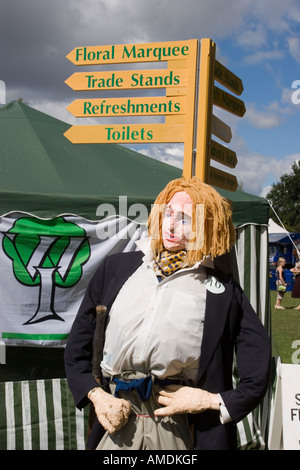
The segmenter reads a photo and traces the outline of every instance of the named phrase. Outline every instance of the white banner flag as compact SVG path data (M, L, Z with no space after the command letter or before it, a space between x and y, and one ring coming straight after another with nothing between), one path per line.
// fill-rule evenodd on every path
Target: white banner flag
M0 287L0 339L9 344L34 344L52 346L61 346L65 344L71 327L89 281L102 260L110 253L135 250L136 246L134 241L147 235L145 225L134 222L125 217L110 217L97 222L91 222L76 216L61 216L51 219L41 219L25 213L12 213L0 218L0 236L1 240L0 257L1 282Z

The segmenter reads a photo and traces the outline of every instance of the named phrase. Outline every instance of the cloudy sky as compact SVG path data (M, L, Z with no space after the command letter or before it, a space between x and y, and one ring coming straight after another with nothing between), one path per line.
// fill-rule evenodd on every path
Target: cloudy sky
M281 175L289 171L294 161L300 158L299 136L300 124L300 0L94 0L2 0L0 8L0 80L6 84L6 103L21 98L31 106L71 124L87 124L86 120L75 118L65 109L72 101L86 96L70 89L64 82L71 75L79 70L65 57L74 47L172 41L209 37L216 42L217 59L243 80L244 90L242 97L248 111L242 119L216 109L216 114L231 127L233 136L228 148L236 151L238 158L237 168L229 171L237 176L245 191L257 195L264 195L272 183L279 181ZM181 145L172 144L156 145L146 147L136 145L133 149L173 165L183 167L183 149ZM0 97L4 101L2 90Z

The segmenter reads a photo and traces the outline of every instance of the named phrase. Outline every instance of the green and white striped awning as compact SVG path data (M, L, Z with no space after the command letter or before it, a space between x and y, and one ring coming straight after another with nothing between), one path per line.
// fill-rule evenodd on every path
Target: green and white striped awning
M84 450L85 446L88 420L89 406L82 411L77 410L65 379L49 379L47 380L38 380L0 383L0 450ZM259 411L252 413L242 422L238 424L238 446L241 450L252 449L264 449L265 443L259 425Z
M47 380L18 381L0 383L0 450L80 450L85 449L85 439L87 427L88 407L83 411L76 410L66 379L51 379Z
M266 328L269 333L270 329L270 315L269 292L269 272L268 249L268 227L265 225L245 225L237 229L237 237L235 250L238 267L238 281L248 297L253 308Z
M268 244L268 227L265 225L253 225L248 224L237 229L237 237L235 250L238 269L238 281L248 297L252 306L261 320L271 337L271 315L270 306L269 283ZM242 421L238 425L238 445L241 450L256 449L265 449L269 422L269 414L271 399L271 386L261 405L256 409Z

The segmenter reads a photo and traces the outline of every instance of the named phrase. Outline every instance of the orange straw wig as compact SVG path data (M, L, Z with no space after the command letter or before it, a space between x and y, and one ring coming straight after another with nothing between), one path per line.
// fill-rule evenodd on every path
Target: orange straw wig
M164 249L161 229L164 209L175 193L183 191L189 195L193 203L192 220L192 230L193 236L190 241L187 248L187 253L185 261L188 266L192 266L196 262L201 260L207 256L216 257L225 254L235 244L235 230L232 221L232 213L229 202L224 198L213 188L196 177L190 178L181 178L170 181L164 189L158 196L151 211L148 221L148 231L151 238L151 247L155 257Z

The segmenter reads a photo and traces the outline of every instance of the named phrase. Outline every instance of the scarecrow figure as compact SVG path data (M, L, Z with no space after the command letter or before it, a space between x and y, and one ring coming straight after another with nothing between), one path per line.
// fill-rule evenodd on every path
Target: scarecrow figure
M68 382L78 408L82 408L92 401L96 415L88 447L107 450L146 449L152 450L191 449L235 449L237 445L236 423L241 420L260 403L266 391L269 379L270 343L267 333L239 285L215 267L214 260L229 251L235 242L235 232L232 222L230 205L215 189L195 178L182 178L171 181L156 199L148 221L149 238L137 242L139 251L109 255L91 280L72 328L65 353L65 360ZM106 305L108 316L101 365L101 385L92 376L93 339L95 326L95 309L98 304ZM239 374L239 384L233 389L232 378L234 352Z

